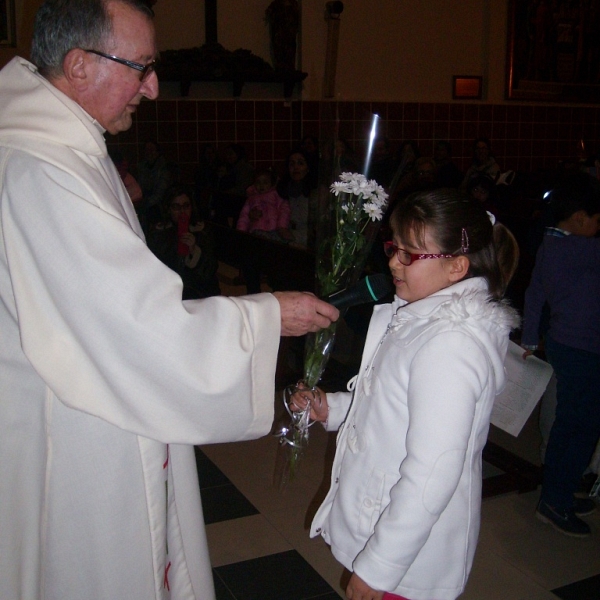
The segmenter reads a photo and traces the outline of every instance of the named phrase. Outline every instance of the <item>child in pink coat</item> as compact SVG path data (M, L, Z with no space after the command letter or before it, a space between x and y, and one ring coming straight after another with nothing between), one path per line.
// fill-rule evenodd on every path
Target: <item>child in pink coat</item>
M288 241L292 238L289 231L290 213L290 202L280 197L276 190L276 177L271 171L266 169L258 171L253 185L247 189L247 199L241 211L237 224L237 229L258 235Z

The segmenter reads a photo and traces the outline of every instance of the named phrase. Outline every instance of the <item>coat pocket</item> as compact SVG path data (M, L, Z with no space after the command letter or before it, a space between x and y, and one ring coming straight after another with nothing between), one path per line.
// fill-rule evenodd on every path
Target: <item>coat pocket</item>
M361 502L358 518L358 530L361 536L369 537L373 534L375 526L382 512L389 503L389 492L390 484L386 485L386 473L379 469L373 469L367 482L365 490L365 494ZM389 476L387 478L389 482Z

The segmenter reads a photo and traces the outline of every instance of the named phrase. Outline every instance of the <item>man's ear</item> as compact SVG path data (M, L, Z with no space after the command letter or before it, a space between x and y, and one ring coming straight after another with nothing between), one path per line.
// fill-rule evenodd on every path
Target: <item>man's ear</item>
M66 55L63 62L63 70L64 76L70 87L78 91L81 90L89 85L89 75L88 71L89 65L89 55L82 49L76 48L70 50Z
M452 282L457 282L465 278L469 270L470 266L470 262L467 256L463 255L460 255L456 257L451 259L447 262L448 266L448 276Z

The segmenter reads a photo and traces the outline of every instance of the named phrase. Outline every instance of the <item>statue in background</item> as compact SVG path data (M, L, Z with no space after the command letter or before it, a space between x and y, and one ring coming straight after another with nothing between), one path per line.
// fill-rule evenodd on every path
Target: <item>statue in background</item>
M297 37L299 31L300 17L300 12L297 0L274 0L267 8L265 12L265 16L270 28L271 45L273 60L273 66L276 72L294 71L296 68L296 59Z

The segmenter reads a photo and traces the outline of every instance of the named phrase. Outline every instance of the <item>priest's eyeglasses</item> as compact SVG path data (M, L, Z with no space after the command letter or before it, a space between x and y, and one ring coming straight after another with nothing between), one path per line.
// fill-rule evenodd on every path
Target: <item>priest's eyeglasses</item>
M142 64L98 51L90 49L84 49L85 52L94 54L134 69L140 72L139 78L141 82L146 81L151 74L151 73L155 71L156 59L147 64Z
M384 251L387 257L390 258L395 255L396 255L400 263L406 266L410 266L414 261L426 259L445 258L452 258L456 255L448 254L435 254L415 253L411 253L404 249L399 247L392 241L386 241L384 244Z

